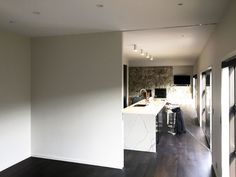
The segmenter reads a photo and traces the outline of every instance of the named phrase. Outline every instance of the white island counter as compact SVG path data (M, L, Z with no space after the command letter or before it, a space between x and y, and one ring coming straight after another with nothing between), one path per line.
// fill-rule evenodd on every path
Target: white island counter
M124 142L125 146L124 148L128 150L133 150L151 152L156 152L156 117L158 113L162 110L166 103L167 102L160 99L155 99L149 102L145 100L140 101L124 109L123 108L122 114L124 122Z

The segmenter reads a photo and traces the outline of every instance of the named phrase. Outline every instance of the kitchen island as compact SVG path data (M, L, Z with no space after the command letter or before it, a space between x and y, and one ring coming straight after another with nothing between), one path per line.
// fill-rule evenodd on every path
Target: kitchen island
M122 113L124 124L124 149L131 150L150 152L156 152L156 116L161 113L166 103L166 101L161 99L152 99L151 101L143 100L140 101L124 109L123 109Z

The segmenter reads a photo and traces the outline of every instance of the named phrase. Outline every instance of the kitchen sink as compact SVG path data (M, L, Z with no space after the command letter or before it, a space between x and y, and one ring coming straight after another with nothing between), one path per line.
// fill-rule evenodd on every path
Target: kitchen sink
M134 107L144 107L148 105L146 104L138 104L134 105Z

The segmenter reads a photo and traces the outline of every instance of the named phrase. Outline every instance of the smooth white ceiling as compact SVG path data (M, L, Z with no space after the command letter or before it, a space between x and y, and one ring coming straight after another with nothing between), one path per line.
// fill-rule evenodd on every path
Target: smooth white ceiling
M163 27L188 25L204 23L214 23L219 21L223 14L228 3L228 0L0 0L0 25L3 27L15 32L31 36L44 36L53 35L72 34L109 31L132 30L149 29ZM104 8L97 8L95 4L104 4ZM41 15L36 15L32 13L34 11L40 11ZM185 4L182 6L177 6L180 2ZM15 21L15 23L9 23L9 21Z
M100 32L117 31L126 31L124 34L124 54L127 59L136 64L141 62L153 64L154 63L159 64L161 60L175 63L175 61L193 65L196 59L200 54L213 30L215 25L194 26L200 24L210 24L220 22L226 10L230 0L0 0L0 26L14 32L30 36L46 36L72 34ZM132 52L132 44L137 44L137 46L154 55L156 59L151 63L138 55ZM96 4L103 4L104 8L97 8ZM178 3L183 3L183 6L179 6ZM32 12L41 12L38 15ZM188 28L179 26L192 26ZM9 23L11 21L14 23Z
M158 64L162 63L162 65L178 65L181 63L180 65L193 65L201 53L216 25L204 25L202 26L186 27L166 29L152 30L143 31L127 32L123 33L124 52L125 58L128 59L131 65L138 65L144 63L143 65L149 65ZM143 56L140 55L140 49L142 49L155 57L153 62ZM137 44L138 51L137 53L133 51L133 44ZM168 62L163 64L163 60ZM138 63L137 61L143 61Z

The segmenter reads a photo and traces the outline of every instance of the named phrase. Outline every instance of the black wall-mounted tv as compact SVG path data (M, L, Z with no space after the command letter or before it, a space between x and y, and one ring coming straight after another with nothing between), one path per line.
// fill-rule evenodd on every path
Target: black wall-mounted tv
M190 85L190 76L188 75L174 75L174 84L177 85L182 86L186 85Z

